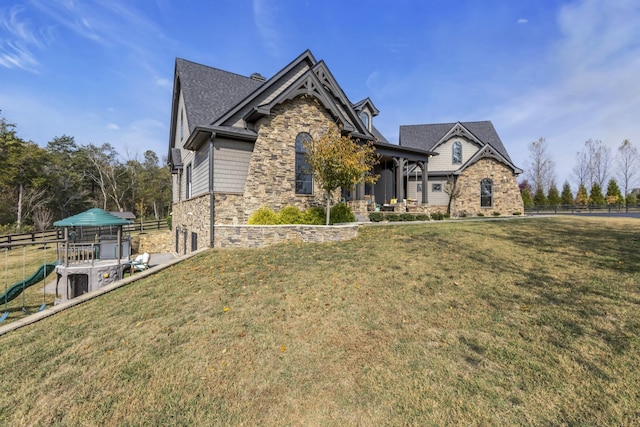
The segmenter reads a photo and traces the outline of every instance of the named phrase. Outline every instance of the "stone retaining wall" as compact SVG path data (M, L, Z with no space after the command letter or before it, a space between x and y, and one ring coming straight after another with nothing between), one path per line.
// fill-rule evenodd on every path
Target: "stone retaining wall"
M132 253L169 253L174 251L176 245L172 246L172 233L170 229L162 232L154 232L150 234L140 234L131 237L131 241Z
M240 225L216 225L214 231L214 248L261 248L278 243L295 241L304 242L327 242L349 240L358 236L358 224L349 224L347 225L324 226L304 225L278 225L262 226Z

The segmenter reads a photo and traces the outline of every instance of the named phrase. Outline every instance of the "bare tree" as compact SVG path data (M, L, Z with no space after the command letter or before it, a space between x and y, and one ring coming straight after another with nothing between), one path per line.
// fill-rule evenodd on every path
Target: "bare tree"
M540 190L544 193L546 193L550 185L555 179L555 164L549 152L545 138L541 137L538 141L534 141L529 144L528 147L531 159L527 169L527 178L531 181L534 191L535 192Z
M36 225L37 229L44 233L45 230L51 225L53 218L53 214L51 210L41 207L34 209L33 218L34 224Z
M444 186L444 191L448 196L447 214L451 215L451 206L455 200L459 198L461 194L462 189L457 185L457 176L453 175L449 175L446 182Z
M587 154L584 152L580 151L576 153L576 163L573 169L573 172L577 179L577 185L585 185L589 184L589 160Z
M585 141L585 154L588 161L588 169L589 185L592 186L596 182L602 189L608 177L611 162L610 157L610 149L604 145L602 141L589 139L590 140Z
M623 187L623 194L625 198L628 196L630 191L633 187L637 179L636 178L638 174L638 161L640 158L638 154L638 150L634 147L628 139L625 139L620 146L617 153L618 175Z
M86 157L91 167L87 169L87 173L91 179L98 187L101 194L101 203L106 211L109 199L113 201L118 212L122 210L122 202L128 189L127 185L123 186L121 178L127 173L127 167L120 164L118 160L118 155L114 147L107 143L99 147L91 144L83 148Z

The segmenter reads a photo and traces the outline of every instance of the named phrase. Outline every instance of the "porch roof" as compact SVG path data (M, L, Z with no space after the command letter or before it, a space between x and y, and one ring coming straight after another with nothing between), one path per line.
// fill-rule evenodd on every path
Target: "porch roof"
M383 157L399 157L411 161L428 161L430 157L438 155L439 153L422 149L397 145L378 141L373 143L377 152Z

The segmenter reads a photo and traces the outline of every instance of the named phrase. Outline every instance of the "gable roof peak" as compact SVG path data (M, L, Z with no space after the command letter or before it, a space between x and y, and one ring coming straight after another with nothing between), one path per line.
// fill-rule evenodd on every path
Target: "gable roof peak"
M367 97L353 104L354 109L359 113L361 111L365 108L368 107L369 110L374 117L378 115L379 111L374 104L370 97Z

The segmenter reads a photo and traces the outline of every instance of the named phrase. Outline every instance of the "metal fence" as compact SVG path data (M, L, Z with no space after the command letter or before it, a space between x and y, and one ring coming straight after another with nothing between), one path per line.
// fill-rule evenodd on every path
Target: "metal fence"
M636 205L626 205L620 204L618 205L587 205L583 206L571 205L543 205L545 206L538 205L527 207L525 207L525 214L564 214L587 213L619 213L640 212L640 208Z
M64 238L64 234L62 229L52 229L41 232L17 233L0 236L0 245L5 244L37 244L44 240L58 240ZM168 229L167 219L163 219L161 220L139 221L123 226L123 232L127 233L138 233L147 231Z

